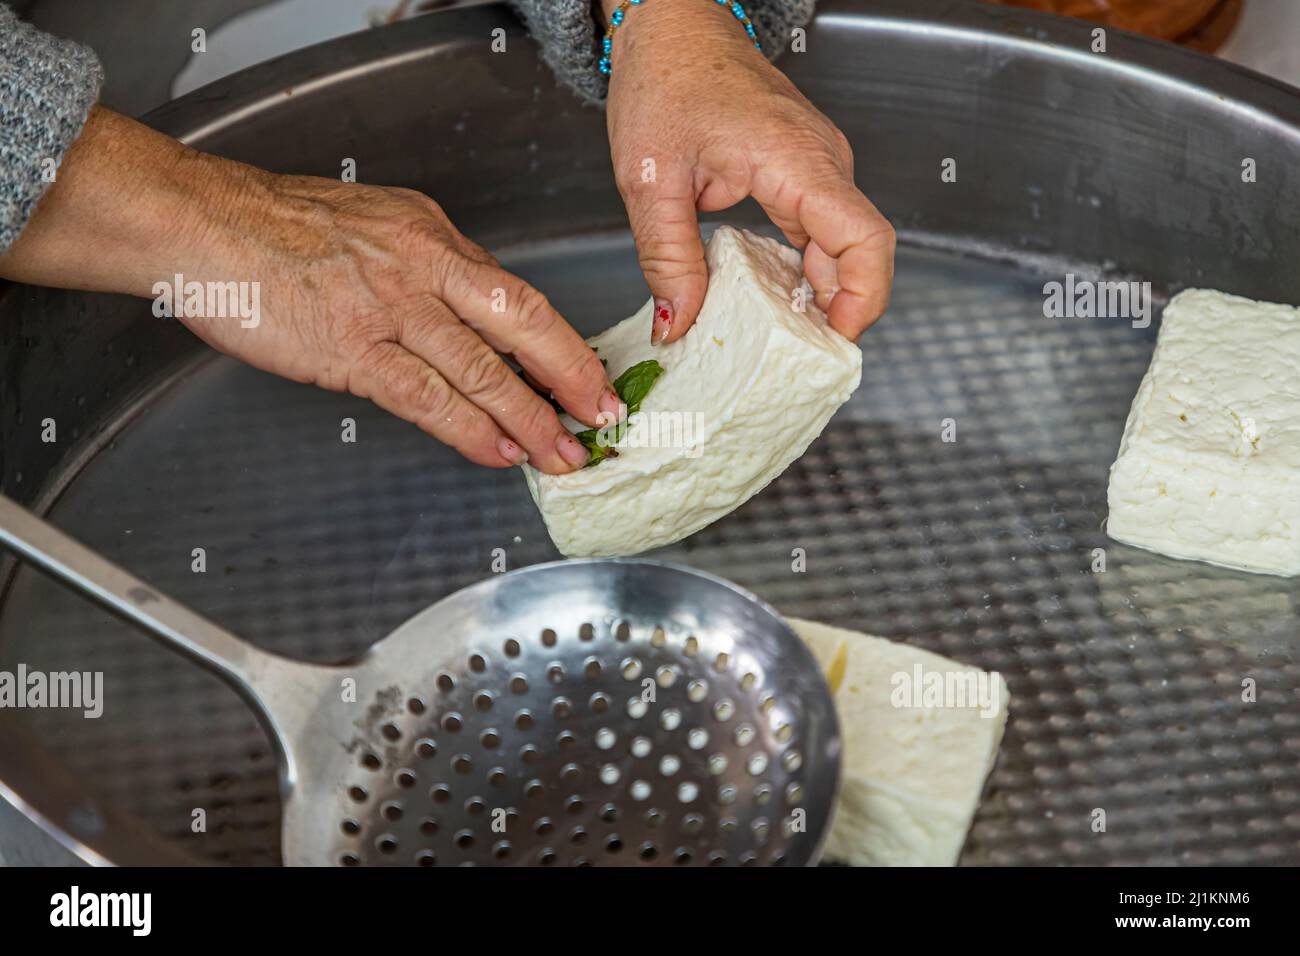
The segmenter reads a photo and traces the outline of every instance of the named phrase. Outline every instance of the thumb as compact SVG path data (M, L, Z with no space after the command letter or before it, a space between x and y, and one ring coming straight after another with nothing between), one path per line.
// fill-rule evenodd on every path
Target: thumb
M656 345L675 341L685 334L696 319L703 303L708 283L708 275L693 196L689 182L673 186L669 182L637 183L625 198L640 265L655 301L651 340Z

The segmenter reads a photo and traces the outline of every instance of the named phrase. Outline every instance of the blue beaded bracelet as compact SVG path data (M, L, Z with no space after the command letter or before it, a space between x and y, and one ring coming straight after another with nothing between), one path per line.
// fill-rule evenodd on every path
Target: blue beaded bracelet
M646 0L623 0L611 15L609 26L602 40L601 47L602 55L598 63L599 72L607 77L613 69L611 60L613 36L624 22L629 7L641 5ZM754 43L755 48L761 50L761 45L757 38L755 28L740 2L736 0L714 0L718 5L726 6L740 23L746 34Z

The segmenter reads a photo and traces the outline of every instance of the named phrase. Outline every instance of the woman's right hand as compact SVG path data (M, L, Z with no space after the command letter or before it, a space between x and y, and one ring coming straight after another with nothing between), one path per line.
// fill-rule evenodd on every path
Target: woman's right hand
M563 473L584 466L589 453L563 426L554 408L507 365L501 354L509 355L576 418L593 427L618 412L618 400L596 355L537 290L502 269L488 253L459 233L436 203L418 192L298 176L279 176L193 151L124 117L97 108L19 241L0 260L0 274L17 281L154 296L154 284L181 274L185 282L258 283L257 321L184 315L186 326L219 350L277 375L364 397L410 421L479 464L501 468L527 461L544 472Z

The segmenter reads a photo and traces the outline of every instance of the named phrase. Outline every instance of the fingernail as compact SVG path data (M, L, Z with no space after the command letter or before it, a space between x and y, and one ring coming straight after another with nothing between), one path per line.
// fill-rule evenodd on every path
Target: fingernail
M654 319L652 329L651 344L656 346L662 344L666 339L671 329L674 316L673 306L667 299L655 298L655 306Z
M602 420L601 425L612 424L619 421L622 410L622 404L613 390L605 390L598 402L598 409L601 414L609 417Z
M527 453L513 441L505 438L500 438L497 442L497 447L500 454L514 465L518 466L524 464L528 459Z
M558 453L568 463L575 466L583 466L588 462L590 455L587 449L571 435L565 435L558 439L556 445Z

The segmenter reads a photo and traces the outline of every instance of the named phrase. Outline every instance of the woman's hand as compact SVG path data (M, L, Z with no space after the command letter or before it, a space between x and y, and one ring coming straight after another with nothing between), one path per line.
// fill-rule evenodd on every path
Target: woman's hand
M657 303L653 341L674 341L688 330L703 303L708 278L696 212L723 210L752 195L792 244L803 250L805 272L832 327L853 341L886 310L892 278L894 229L853 184L853 156L844 135L756 50L727 6L696 0L658 0L630 10L614 37L607 121L616 179L628 211L642 269ZM618 0L602 0L606 21Z
M500 268L490 255L458 232L435 203L421 193L306 177L280 176L196 152L125 118L97 108L21 238L0 261L0 275L22 282L155 296L155 284L181 274L185 282L257 283L259 314L255 320L184 315L186 326L219 350L277 375L370 399L482 464L500 468L527 460L543 471L560 474L585 465L589 453L562 425L554 409L507 366L498 353L509 354L579 420L597 426L600 412L618 414L618 402L598 358L539 292Z

